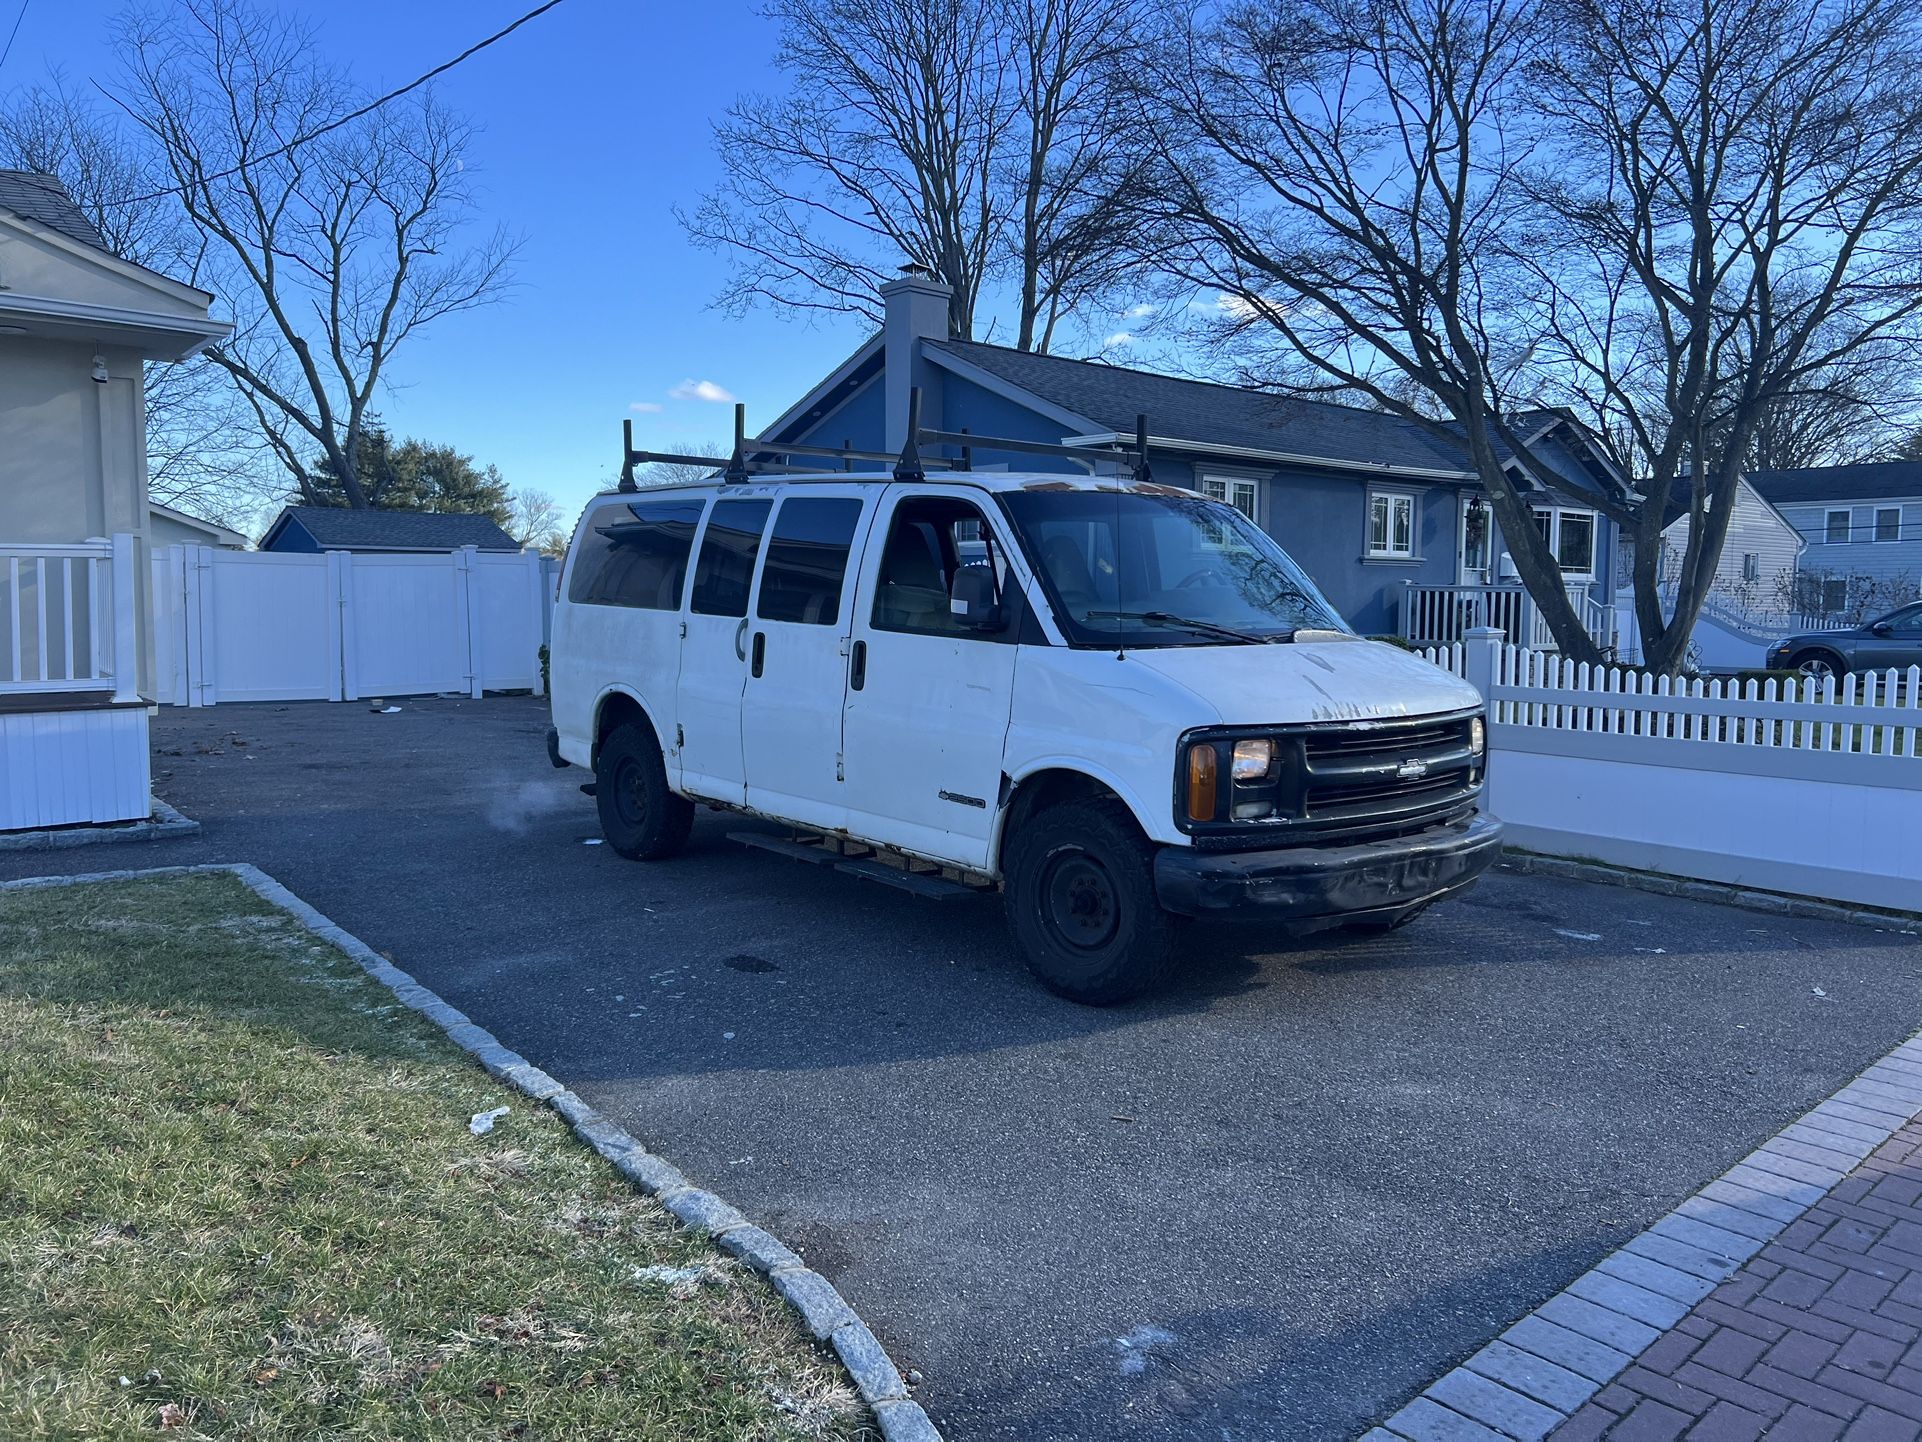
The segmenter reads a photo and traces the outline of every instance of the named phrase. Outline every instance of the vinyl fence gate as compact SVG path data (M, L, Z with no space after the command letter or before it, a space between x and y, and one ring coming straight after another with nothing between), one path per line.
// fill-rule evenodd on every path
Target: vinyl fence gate
M261 553L178 545L159 549L152 556L157 699L164 703L191 706L262 700L352 700L377 696L543 689L539 655L551 621L553 563L535 552L499 553L467 548L449 553Z

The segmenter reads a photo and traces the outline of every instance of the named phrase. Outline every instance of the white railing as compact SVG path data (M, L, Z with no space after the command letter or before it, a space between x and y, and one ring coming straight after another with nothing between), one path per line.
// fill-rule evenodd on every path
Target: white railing
M133 536L120 536L71 544L35 545L0 543L0 693L112 691L117 701L138 700Z
M1742 887L1914 912L1922 906L1922 668L1852 673L1843 679L1674 679L1614 666L1591 666L1505 644L1500 632L1486 628L1424 654L1473 683L1487 704L1489 757L1484 809L1504 822L1508 844L1539 852Z
M1492 627L1502 632L1509 642L1538 650L1556 649L1553 634L1525 587L1518 583L1436 586L1407 581L1404 586L1400 620L1402 638L1416 645L1442 645L1458 642L1474 627ZM1585 630L1601 648L1610 646L1612 638L1612 609L1592 596L1587 582L1566 585L1567 596Z

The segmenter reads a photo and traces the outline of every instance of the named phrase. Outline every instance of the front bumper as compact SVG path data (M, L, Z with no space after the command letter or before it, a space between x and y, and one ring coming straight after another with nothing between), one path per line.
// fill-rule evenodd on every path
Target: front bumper
M1337 923L1394 916L1468 887L1497 859L1501 844L1501 822L1477 815L1385 841L1334 847L1300 847L1241 853L1210 853L1183 847L1163 847L1154 858L1154 879L1162 908L1181 915Z

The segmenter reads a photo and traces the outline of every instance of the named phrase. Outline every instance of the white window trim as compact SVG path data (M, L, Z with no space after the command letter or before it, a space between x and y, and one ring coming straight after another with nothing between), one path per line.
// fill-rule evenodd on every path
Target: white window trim
M1250 475L1216 471L1196 473L1195 489L1205 496L1233 507L1232 497L1236 486L1248 486L1253 490L1253 510L1249 517L1258 527L1264 524L1264 490L1262 478ZM1221 487L1223 495L1213 496L1208 489L1211 485Z
M1573 516L1587 519L1590 526L1590 553L1589 566L1585 572L1562 570L1561 574L1565 583L1592 583L1597 579L1596 566L1601 542L1599 513L1589 508L1553 506L1531 506L1532 515L1551 517L1548 544L1552 556L1559 557L1559 537L1563 516Z
M1881 506L1874 509L1870 532L1871 543L1886 544L1898 543L1902 540L1903 517L1903 508L1899 506ZM1892 513L1895 517L1895 534L1886 541L1880 535L1882 517Z
M1848 508L1827 508L1824 513L1823 536L1824 544L1850 544L1853 540L1853 511ZM1832 538L1832 528L1830 524L1834 516L1844 516L1848 528L1843 540L1837 541Z
M1421 512L1419 492L1401 488L1371 485L1366 489L1363 519L1363 555L1366 560L1414 563L1421 561L1420 547ZM1392 549L1394 499L1407 499L1410 508L1409 549L1405 551ZM1390 499L1388 534L1391 544L1389 548L1377 549L1372 542L1372 518L1374 502L1378 496Z

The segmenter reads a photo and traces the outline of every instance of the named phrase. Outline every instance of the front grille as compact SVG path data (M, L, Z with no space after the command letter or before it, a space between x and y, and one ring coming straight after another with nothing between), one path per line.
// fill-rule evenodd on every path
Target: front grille
M1412 831L1461 814L1472 806L1482 787L1482 763L1471 751L1472 711L1452 716L1202 733L1192 743L1218 746L1223 777L1234 739L1264 735L1278 744L1280 759L1277 780L1244 788L1225 786L1214 820L1180 820L1199 845L1212 850L1261 847L1328 840L1357 841ZM1247 800L1273 800L1274 816L1256 820L1231 820L1230 807Z

